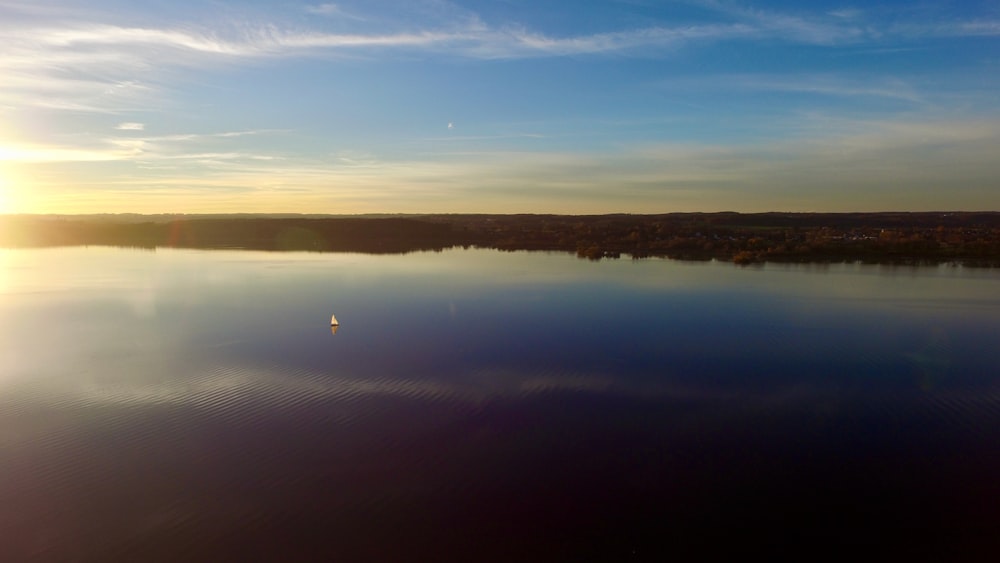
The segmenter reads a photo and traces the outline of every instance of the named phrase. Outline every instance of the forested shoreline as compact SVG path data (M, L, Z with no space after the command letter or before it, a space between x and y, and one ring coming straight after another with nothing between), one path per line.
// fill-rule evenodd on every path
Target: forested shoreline
M677 213L650 215L513 215L451 214L372 216L219 215L203 216L93 215L89 216L13 215L0 217L0 247L39 247L97 245L151 248L235 248L276 251L395 253L463 247L570 252L586 259L663 257L691 260L723 260L741 264L779 262L961 263L966 265L1000 267L1000 212L928 212L924 213Z

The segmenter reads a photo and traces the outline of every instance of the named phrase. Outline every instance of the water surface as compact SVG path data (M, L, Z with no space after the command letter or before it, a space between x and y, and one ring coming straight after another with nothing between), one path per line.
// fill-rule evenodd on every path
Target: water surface
M588 262L568 255L467 250L389 256L268 252L70 248L0 251L0 560L54 561L305 560L639 560L761 552L810 558L832 552L975 560L995 551L1000 520L1000 273L994 270L846 265L750 267L660 260ZM333 312L342 324L334 335L328 323Z

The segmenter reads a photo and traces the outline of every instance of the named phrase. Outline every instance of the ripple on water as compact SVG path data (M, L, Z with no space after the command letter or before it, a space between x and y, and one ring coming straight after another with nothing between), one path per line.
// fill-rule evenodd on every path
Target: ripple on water
M911 474L895 485L948 514L969 515L956 505L925 493L936 477L980 479L959 489L961 501L990 489L983 472L997 468L997 461L975 470L958 469L936 454L959 453L967 460L990 460L981 449L1000 429L998 395L994 392L853 395L836 386L783 386L744 393L648 380L628 380L549 369L526 373L484 367L459 376L360 377L278 365L267 367L216 366L184 373L38 383L7 389L0 402L3 453L0 462L0 555L11 561L35 555L41 560L174 560L220 556L294 557L306 553L370 560L465 549L486 559L503 559L537 551L552 560L593 546L657 545L657 530L695 531L687 522L714 521L725 531L736 516L753 520L752 508L773 505L797 510L822 523L796 495L811 494L816 505L865 520L837 498L857 490L867 494L899 464L909 461ZM727 495L744 501L744 510L728 505ZM683 543L678 531L663 535ZM741 487L760 487L756 495Z

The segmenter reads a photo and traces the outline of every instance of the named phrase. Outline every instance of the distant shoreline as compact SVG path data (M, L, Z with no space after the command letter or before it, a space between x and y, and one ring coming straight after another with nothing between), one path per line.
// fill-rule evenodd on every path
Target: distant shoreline
M395 253L463 247L570 252L587 259L661 257L690 260L723 260L741 264L768 262L853 262L922 264L957 263L970 266L1000 267L1000 212L950 212L772 213L675 213L648 215L448 214L378 214L355 216L276 214L160 215L122 214L73 215L0 215L0 246L10 248L94 245L139 247L220 248L283 251Z

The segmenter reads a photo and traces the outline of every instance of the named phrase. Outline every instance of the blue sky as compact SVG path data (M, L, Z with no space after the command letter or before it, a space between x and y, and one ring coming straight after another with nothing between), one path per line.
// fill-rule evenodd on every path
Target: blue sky
M379 0L324 2L207 2L95 0L88 2L0 1L0 211L76 213L95 212L519 212L820 211L1000 209L1000 4L985 1L872 3L698 0L676 1Z

